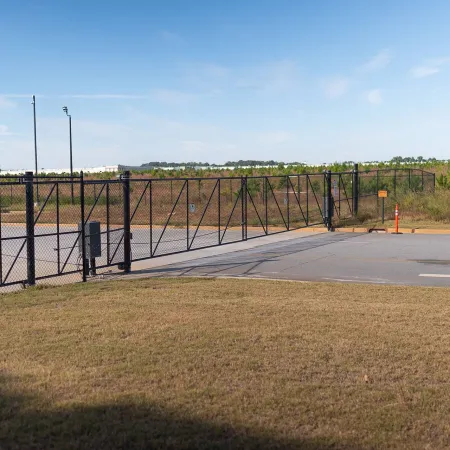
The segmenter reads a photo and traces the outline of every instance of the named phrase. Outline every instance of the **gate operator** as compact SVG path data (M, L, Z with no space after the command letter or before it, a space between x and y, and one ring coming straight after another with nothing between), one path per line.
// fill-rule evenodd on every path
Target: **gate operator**
M85 261L83 261L84 267L90 267L90 271L91 275L96 275L96 262L94 258L101 257L101 231L100 222L96 221L90 221L86 222L84 230L85 236ZM79 242L79 248L80 256L83 257L82 244L82 240L80 237ZM83 227L81 222L78 225L78 231L81 231Z
M333 195L329 197L324 195L323 200L323 208L322 213L324 222L330 232L332 229L332 219L334 216L335 203Z

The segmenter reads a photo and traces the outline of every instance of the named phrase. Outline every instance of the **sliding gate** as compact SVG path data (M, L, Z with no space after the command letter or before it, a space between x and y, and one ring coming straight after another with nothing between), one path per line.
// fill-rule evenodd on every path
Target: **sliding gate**
M355 217L359 211L377 211L377 193L380 188L395 192L417 191L434 189L434 174L412 169L398 170L378 171L302 174L280 176L162 179L131 178L128 172L113 180L89 180L82 177L34 177L31 172L21 177L0 177L0 286L2 292L9 286L31 285L48 278L61 277L61 282L85 280L91 276L98 276L116 266L128 272L135 261L232 243L311 226L325 226L330 229ZM98 242L94 258L87 252L91 242ZM93 221L98 228L88 228Z

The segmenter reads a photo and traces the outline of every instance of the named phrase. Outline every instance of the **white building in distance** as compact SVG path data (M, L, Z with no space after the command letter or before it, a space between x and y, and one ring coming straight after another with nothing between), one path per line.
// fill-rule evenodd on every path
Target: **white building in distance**
M73 168L73 173L79 173L82 171L86 174L92 173L119 172L119 165L113 165L111 166L106 166L86 168ZM50 174L58 174L56 175L70 174L70 168L50 169L45 169L43 168L38 170L38 173L43 175ZM22 175L29 171L34 173L35 169L30 169L8 170L0 169L0 175Z

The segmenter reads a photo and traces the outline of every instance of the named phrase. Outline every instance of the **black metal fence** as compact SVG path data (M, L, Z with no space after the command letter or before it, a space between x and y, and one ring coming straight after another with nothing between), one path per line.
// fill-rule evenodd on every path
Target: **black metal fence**
M357 216L359 211L372 209L376 215L378 203L377 192L383 188L394 195L411 191L434 191L434 174L415 169L367 171L358 171L356 166L353 172L303 174L275 176L169 179L132 179L126 171L118 180L88 180L83 177L34 177L31 172L21 177L0 177L0 292L9 286L32 285L41 280L57 277L62 282L85 280L90 276L101 274L115 265L128 273L134 261L227 244L306 227L324 225L329 229ZM93 221L98 228L88 228Z

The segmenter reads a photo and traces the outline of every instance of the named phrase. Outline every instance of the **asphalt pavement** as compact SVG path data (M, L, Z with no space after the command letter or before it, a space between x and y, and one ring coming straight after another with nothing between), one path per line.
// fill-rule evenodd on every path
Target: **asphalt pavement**
M291 239L280 239L279 235L257 239L260 245L249 248L242 248L247 243L235 244L224 254L197 255L195 260L188 260L171 263L170 256L162 260L155 259L150 262L144 262L133 266L133 276L188 276L256 278L289 280L379 284L380 285L397 285L450 286L450 235L435 235L356 233L318 233L306 235L295 233L286 233ZM237 251L230 251L232 247L240 246Z

